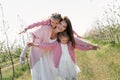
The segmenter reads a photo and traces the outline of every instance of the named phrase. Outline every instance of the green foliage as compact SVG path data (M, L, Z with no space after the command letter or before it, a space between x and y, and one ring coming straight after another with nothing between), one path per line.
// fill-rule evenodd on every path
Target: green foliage
M116 48L120 48L120 44L117 44L112 42L111 41L110 46Z
M13 78L17 78L22 75L25 71L29 70L28 64L27 63L23 65L18 64L20 65L16 67L15 68L15 77ZM11 70L7 71L9 72L3 73L3 75L2 79L5 80L12 80L12 74L13 76L12 70L11 68Z
M26 64L22 65L20 67L16 68L15 72L16 74L15 73L15 78L16 78L22 75L25 71L29 69L28 65Z
M2 51L2 53L0 55L0 66L2 66L2 80L13 80L13 70L12 70L10 57L8 53L8 51ZM23 71L29 70L29 67L27 61L26 64L22 65L20 63L19 58L22 48L20 47L12 48L14 47L10 48L10 50L12 55L13 63L14 61L15 74L14 78L18 78L20 76L25 72Z

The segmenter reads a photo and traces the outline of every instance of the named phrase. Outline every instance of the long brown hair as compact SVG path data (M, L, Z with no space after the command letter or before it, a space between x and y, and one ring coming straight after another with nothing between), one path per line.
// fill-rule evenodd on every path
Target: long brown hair
M70 41L72 42L72 46L75 47L75 40L74 39L72 26L70 19L66 16L62 19L67 23L67 28L66 29L67 33L69 36Z

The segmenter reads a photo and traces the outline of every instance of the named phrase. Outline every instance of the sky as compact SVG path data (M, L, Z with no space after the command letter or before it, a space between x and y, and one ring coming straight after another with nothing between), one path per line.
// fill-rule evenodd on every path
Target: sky
M28 25L38 21L42 21L40 20L47 18L52 15L51 14L56 12L61 14L63 16L68 16L70 19L71 20L74 31L75 31L80 35L82 36L86 32L92 28L92 26L91 26L96 19L97 18L101 17L101 16L105 9L108 3L109 3L113 0L0 0L0 2L3 8L4 16L4 20L7 21L8 26L9 24L9 29L8 34L9 32L9 37L12 38L17 37L18 35L17 33L22 29L20 25L20 24L24 24L23 28L24 28ZM1 8L0 11L0 25L2 25L2 17ZM0 34L0 37L4 36Z

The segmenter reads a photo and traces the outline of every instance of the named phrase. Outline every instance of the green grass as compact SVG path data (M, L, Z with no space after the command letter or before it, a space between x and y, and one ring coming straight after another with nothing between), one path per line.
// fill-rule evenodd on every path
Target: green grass
M17 80L31 80L31 75L29 70L26 71L22 74L23 75L16 78L14 79Z
M101 49L100 50L84 51L78 51L77 49L76 54L76 64L80 67L81 71L78 75L78 80L120 80L120 49L118 45L117 48L114 44L114 46L108 45L100 45ZM31 77L30 72L26 71L23 75L17 78L16 80L31 80Z
M15 69L15 73L14 77L17 78L22 75L23 75L23 73L27 71L28 70L29 70L28 64L27 63L22 66L22 65L18 63L19 64L16 64L14 65ZM13 80L12 77L13 79L13 74L12 67L10 65L9 67L2 69L2 80ZM3 70L6 69L5 71Z
M113 47L109 45L105 45L107 46L102 46L100 50L94 51L82 52L84 51L80 52L82 51L77 51L77 63L81 69L81 73L77 76L79 76L79 79L77 80L120 80L120 57L119 59L120 53L120 49L118 48Z

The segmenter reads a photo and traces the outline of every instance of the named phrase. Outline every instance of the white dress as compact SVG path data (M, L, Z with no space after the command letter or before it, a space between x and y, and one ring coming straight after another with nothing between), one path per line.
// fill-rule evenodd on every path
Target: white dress
M41 56L43 57L40 57L40 59L34 66L31 71L32 75L32 80L55 80L56 74L57 74L57 70L54 66L53 57L53 52L51 51L50 51L46 52L46 53ZM54 40L49 41L52 42L56 40Z
M61 56L59 65L58 70L58 75L64 79L65 78L69 78L76 77L78 72L80 72L80 70L78 66L73 62L70 55L69 54L68 48L67 44L61 44L62 51L62 55Z

